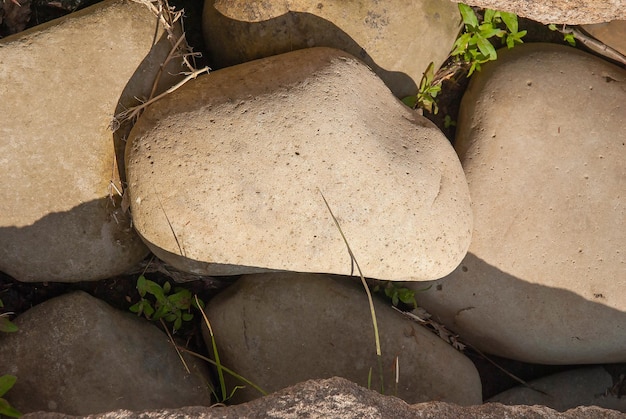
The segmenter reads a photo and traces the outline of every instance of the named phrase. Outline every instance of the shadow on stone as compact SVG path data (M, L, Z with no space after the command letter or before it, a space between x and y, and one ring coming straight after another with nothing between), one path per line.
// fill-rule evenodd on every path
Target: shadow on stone
M482 351L527 362L547 364L576 364L626 362L626 335L624 328L626 324L626 313L605 304L616 296L592 293L592 301L568 290L530 283L504 272L469 252L457 269L447 277L431 282L433 286L431 291L419 294L418 303L427 309L433 316ZM607 278L607 281L619 279ZM590 292L586 289L580 292Z
M209 2L205 6L205 21L207 16L214 23L205 37L208 43L209 53L214 70L238 64L243 62L312 47L331 47L350 53L364 62L380 77L396 97L402 98L417 93L417 83L407 73L390 71L378 65L363 47L341 29L329 21L309 13L291 11L274 18L258 22L247 22L230 19L220 13ZM253 45L247 42L250 38L255 40ZM229 44L228 48L220 47Z
M147 250L135 232L130 228L130 220L121 210L118 201L115 207L109 196L81 204L67 211L50 213L30 225L21 227L8 226L0 227L0 270L21 281L30 282L54 281L63 282L72 282L103 279L123 273L147 254Z

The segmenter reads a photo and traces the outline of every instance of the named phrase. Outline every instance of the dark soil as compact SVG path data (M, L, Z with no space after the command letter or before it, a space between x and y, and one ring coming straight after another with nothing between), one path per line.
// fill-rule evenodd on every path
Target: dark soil
M145 266L149 266L146 277L161 284L167 281L172 281L182 274L150 257L133 273L95 282L63 283L25 283L17 281L4 273L0 272L0 299L4 305L0 313L13 312L11 319L34 306L59 295L77 290L85 291L119 309L125 311L140 298L135 286L138 277ZM557 366L530 364L488 355L489 360L469 348L465 353L475 364L481 376L484 399L491 397L518 384L510 375L514 375L526 381L579 366ZM450 58L436 74L435 79L442 79L442 90L438 97L439 112L435 115L425 112L425 116L432 120L446 135L450 141L454 142L455 126L445 126L445 115L456 121L462 96L469 83L467 68ZM198 68L209 65L200 28L203 2L198 0L171 0L169 4L185 9L185 27L188 41L195 51L204 52L204 57L197 62ZM183 283L185 287L206 302L237 279L236 277L196 277L196 281ZM33 0L28 28L69 13L56 6L63 2L46 0ZM561 34L549 31L544 25L525 19L520 19L520 30L529 30L524 42L545 42L564 43ZM192 350L206 355L199 330L199 320L197 315L193 322L184 326L177 334ZM605 366L613 376L615 394L626 394L626 363ZM83 1L67 0L71 3L81 4L75 10L94 4L99 0ZM6 27L0 26L0 37L7 36ZM494 366L493 361L506 371Z

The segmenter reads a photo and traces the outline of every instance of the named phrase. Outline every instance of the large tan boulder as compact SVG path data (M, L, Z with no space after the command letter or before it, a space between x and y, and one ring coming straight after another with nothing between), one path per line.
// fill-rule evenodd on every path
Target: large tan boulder
M465 259L451 275L436 282L432 290L421 294L419 302L464 338L484 351L528 362L552 364L626 362L626 295L625 291L626 244L626 132L623 125L626 117L626 71L593 56L568 47L545 44L528 44L502 53L497 62L491 63L473 78L462 102L457 131L457 148L470 186L475 218L472 243Z
M415 95L423 72L432 61L437 69L446 59L460 30L460 15L455 4L447 0L422 0L418 2L407 0L396 0L381 2L374 0L343 1L337 0L304 1L300 0L258 1L205 0L203 16L203 28L205 41L211 52L214 65L219 68L304 48L325 46L343 50L361 59L376 72L398 98Z
M433 333L393 309L390 304L374 299L382 356L380 365L377 359L372 319L366 294L358 279L344 277L334 278L324 275L276 273L245 276L210 302L205 310L215 336L221 362L269 393L308 379L341 376L366 387L371 367L371 387L413 403L435 400L467 405L482 404L480 377L471 361ZM235 393L232 402L239 403L260 397L259 393L249 385ZM242 382L227 377L228 391ZM206 326L204 332L205 343L211 348L211 340ZM399 368L396 385L396 360ZM384 377L381 383L379 367Z
M188 373L167 335L145 320L130 313L117 310L84 292L79 291L54 298L36 306L17 317L14 322L19 328L18 332L2 335L0 341L0 373L17 376L17 382L6 396L12 406L24 413L44 410L72 415L83 415L101 413L117 409L131 409L135 410L182 407L192 405L211 406L211 383L205 363L189 355L184 357L189 369Z
M455 268L464 255L469 244L472 219L466 182L456 154L442 133L424 118L402 104L364 64L344 52L326 48L313 48L259 60L215 72L195 80L150 107L136 124L127 142L128 180L134 225L155 255L178 269L209 275L228 275L276 270L350 274L351 259L324 203L322 192L333 210L366 276L395 280L426 280L442 277Z
M108 126L117 111L149 95L155 76L171 47L161 28L156 34L157 18L146 6L130 1L112 0L19 34L0 40L0 134L0 269L21 281L75 281L100 279L122 273L146 255L147 250L130 226L129 219L121 208L119 196L111 184L121 191L115 157L114 136ZM179 65L165 70L162 81L167 80L169 72L180 70Z

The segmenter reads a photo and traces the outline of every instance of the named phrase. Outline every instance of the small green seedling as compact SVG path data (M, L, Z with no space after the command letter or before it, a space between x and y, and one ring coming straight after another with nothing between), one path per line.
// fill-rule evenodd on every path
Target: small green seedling
M414 109L418 107L434 114L438 114L438 107L435 99L441 90L441 84L433 84L434 74L434 62L431 62L424 73L421 79L417 95L407 97L402 100L406 105Z
M559 29L555 24L551 24L547 27L552 31L558 31L562 33L564 37L564 41L565 41L572 46L576 46L576 43L575 36L573 32L567 32L566 29L566 25L563 25L562 29Z
M6 312L8 313L4 313L0 314L0 332L7 332L5 333L15 332L19 329L18 328L14 323L9 320L8 316L14 313ZM4 307L2 300L0 300L0 308Z
M453 120L450 115L446 115L444 119L444 126L445 128L449 128L453 126L457 126L456 121Z
M0 415L18 418L23 414L12 407L6 399L2 398L13 386L17 380L16 376L8 375L4 375L0 377Z
M190 291L181 287L174 288L174 293L170 294L172 287L168 281L162 286L153 281L146 279L143 274L138 278L136 287L140 295L141 300L129 308L132 312L136 313L140 316L143 314L148 320L156 320L163 319L168 322L173 324L173 330L176 331L182 326L183 321L189 321L193 319L193 315L190 311L192 306L200 310L205 307L201 299L194 300ZM155 298L154 306L151 301L146 298L147 293L151 295Z
M401 303L414 309L418 307L415 295L416 292L421 292L426 291L431 288L432 285L420 290L415 291L404 286L402 282L388 281L383 289L379 284L374 287L374 292L383 292L391 301L393 306L396 307Z
M527 31L519 31L517 16L512 13L502 12L489 9L485 10L483 21L480 24L478 18L473 9L465 4L459 3L458 5L462 18L465 30L455 42L451 55L460 57L464 61L470 64L468 77L475 71L480 71L482 64L497 59L496 49L489 40L494 37L500 38L503 44L506 44L509 49L514 47L514 45L523 43L522 37L526 35ZM506 30L500 27L500 23L504 23Z

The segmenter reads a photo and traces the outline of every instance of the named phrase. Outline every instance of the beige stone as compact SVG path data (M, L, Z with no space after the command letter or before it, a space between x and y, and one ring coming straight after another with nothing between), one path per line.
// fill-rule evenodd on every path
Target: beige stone
M601 366L594 367L580 368L571 370L530 381L528 384L533 387L517 386L493 397L488 401L502 403L508 405L543 405L562 412L580 406L596 406L626 413L626 399L618 396L612 389L614 385L611 375Z
M595 24L591 25L583 25L582 28L592 36L608 46L616 50L626 57L626 20L614 20L616 21Z
M334 278L324 275L276 273L244 276L208 304L206 310L217 344L221 362L267 391L272 392L308 379L338 376L346 378L363 386L367 386L370 368L372 369L371 388L380 389L383 384L385 394L394 394L409 403L415 403L433 400L453 402L462 405L480 404L482 391L478 373L471 361L431 332L396 311L386 302L374 300L382 354L383 383L381 383L371 316L367 296L358 279L342 277ZM238 403L260 397L259 393L249 386L235 393L233 402ZM398 384L396 391L394 362L398 359ZM206 327L204 331L205 342L211 347L211 341ZM228 378L229 388L240 383Z
M0 372L17 376L17 382L6 396L14 407L24 413L44 410L72 415L96 414L118 409L132 409L136 410L180 407L191 405L211 406L211 386L206 366L196 358L185 354L185 361L192 372L188 374L167 335L148 322L130 313L117 310L84 292L79 291L54 298L36 306L16 318L15 323L19 328L18 332L2 335L0 342Z
M469 245L472 218L466 182L456 154L442 133L424 118L402 104L366 66L346 53L326 47L297 51L220 70L189 83L149 108L133 128L127 147L129 192L134 224L152 251L166 262L182 270L210 275L228 275L276 270L349 274L352 261L322 199L322 192L334 212L366 276L397 280L426 280L444 276L457 266Z
M213 63L219 68L299 49L320 46L331 47L343 50L361 59L376 72L398 98L415 95L423 72L432 61L437 69L446 59L460 30L460 16L455 4L447 0L424 0L417 2L406 0L397 0L381 2L372 0L345 1L337 0L304 1L300 0L261 1L205 0L203 27L206 43L212 53Z
M564 46L529 43L501 53L499 59L474 76L462 101L456 145L469 183L474 212L474 232L468 255L452 274L436 282L431 291L419 295L419 302L469 342L489 353L529 362L552 364L626 362L626 277L626 227L626 132L622 124L626 118L626 71L588 54Z
M158 31L159 42L154 46L157 18L143 5L123 0L105 2L66 17L1 40L0 47L0 166L0 269L21 281L68 281L95 280L122 273L146 255L148 251L130 227L128 218L120 207L119 197L109 184L113 182L121 189L115 164L114 137L108 126L116 112L149 94L157 71L170 49L170 42ZM169 79L166 70L162 81Z
M555 23L575 25L598 23L621 19L626 19L626 8L622 0L519 0L451 0L457 3L461 2L474 6L510 12L546 24Z

